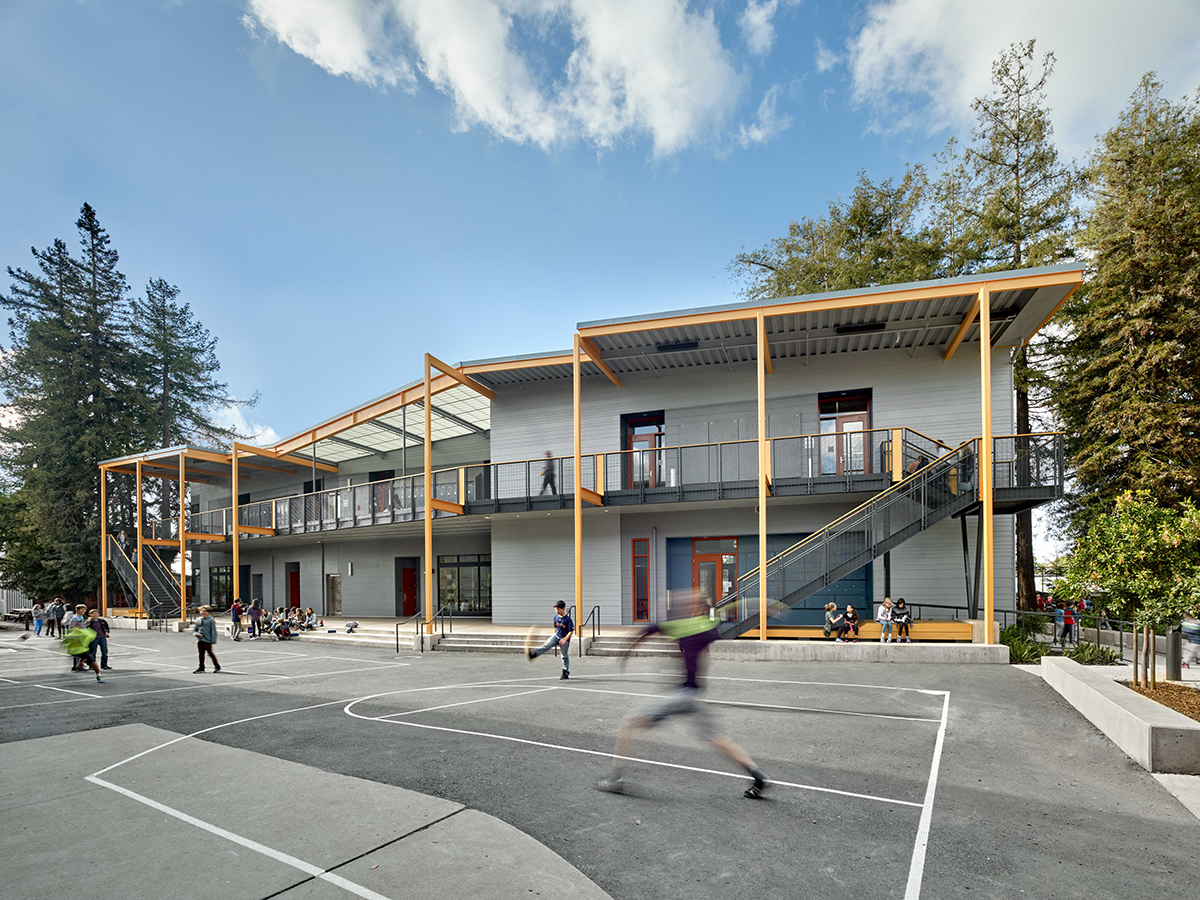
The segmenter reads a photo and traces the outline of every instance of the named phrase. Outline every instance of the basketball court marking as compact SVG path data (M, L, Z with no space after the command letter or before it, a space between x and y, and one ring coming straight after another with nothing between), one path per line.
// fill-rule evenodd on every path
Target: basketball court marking
M105 699L142 696L191 690L240 686L263 683L262 679L269 678L288 681L316 677L322 677L404 667L408 667L412 663L402 662L340 671L311 673L295 675L279 675L264 673L255 673L257 678L238 681L211 681L205 684L183 685L177 687L92 695L83 695L87 698ZM54 705L66 703L83 702L79 699L67 698L67 699L0 706L0 711L46 705Z
M473 704L495 700L499 700L539 693L556 689L552 687L543 687L528 691L494 697L479 698L471 700L390 714L376 719L380 721L387 721L397 716L411 715Z
M918 900L920 892L931 821L936 785L947 726L950 692L943 692L943 704L941 721L936 738L930 773L917 832L909 875L906 886L905 900Z
M489 739L610 759L744 780L745 776L741 774L637 757L622 757L613 753L498 734L397 720L395 716L466 704L449 704L445 707L437 707L427 710L416 710L379 716L368 716L354 712L353 707L360 703L410 691L391 691L372 695L351 701L343 710L346 714L358 719L392 725L400 725L428 730ZM772 780L772 784L802 790L837 795L922 809L922 803L862 793L845 791L821 786ZM502 697L490 697L467 702L484 702L506 698ZM558 690L558 686L550 686L547 690Z
M740 707L755 709L808 712L822 714L839 715L934 723L940 722L940 718L932 718L889 714L869 713L836 709L755 703L748 701L719 700L707 698L698 698L698 702L719 706ZM633 692L557 686L558 690L640 697L650 699L660 698L666 695Z

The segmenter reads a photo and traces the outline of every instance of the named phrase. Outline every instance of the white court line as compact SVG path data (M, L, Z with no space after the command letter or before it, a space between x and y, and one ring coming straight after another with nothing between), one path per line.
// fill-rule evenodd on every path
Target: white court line
M515 743L624 761L744 780L745 775L636 757L623 757L612 753L531 740L503 735L415 723L387 718L360 715L352 711L352 707L359 703L397 692L390 692L353 700L342 710L348 715L366 721L375 721L391 725L400 725L467 736L488 738ZM811 785L781 781L771 780L771 784L804 790L850 797L898 805L920 808L922 804L914 802Z
M101 695L65 689L57 687L39 684L33 684L32 686L34 687L71 694L76 694L83 697L92 698L100 698L104 695Z
M713 676L705 675L700 677L711 680L776 684L799 685L833 687L852 687L878 690L916 692L928 695L944 695L945 691L903 687L888 685L878 685L837 682L796 681L777 679L743 678L724 676ZM670 673L660 673L665 675Z
M941 722L936 739L930 775L918 827L910 870L905 893L905 900L918 900L921 889L925 858L931 824L934 797L948 719L949 693L944 691Z
M719 700L699 697L699 702L720 706L742 707L754 709L770 709L786 711L812 712L826 714L933 723L939 722L941 719L890 714L869 713L825 708L756 703L745 701ZM558 686L559 690L641 697L651 699L660 699L668 695L664 695Z
M275 678L285 680L295 680L314 677L326 677L335 675L382 670L409 666L409 663L394 663L328 673L319 672L292 676L280 676L259 674L256 679L240 681L213 681L204 684L186 685L170 688L96 695L102 699L143 696L164 693L213 688L240 686L254 684L259 685L264 684L263 678ZM82 701L71 699L0 706L0 711L44 705L52 705Z
M543 687L534 690L499 696L482 698L454 703L390 714L376 718L381 721L389 720L397 716L402 716L434 711L450 708L517 697L554 690L554 687Z
M111 790L161 812L227 840L240 847L251 850L341 888L367 900L390 900L385 896L327 870L167 806L128 789L104 780L100 776L127 763L160 749L214 730L261 719L343 703L346 700L337 700L238 720L207 728L179 737L136 754L85 777L86 781Z

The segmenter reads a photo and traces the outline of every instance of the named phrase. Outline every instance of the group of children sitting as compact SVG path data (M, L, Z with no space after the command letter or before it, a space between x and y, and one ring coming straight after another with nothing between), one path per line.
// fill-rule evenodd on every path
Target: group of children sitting
M243 610L240 600L235 600L231 608L231 622L234 640L240 640L239 632L243 618L247 619L247 630L249 639L256 640L269 633L277 640L286 640L303 630L313 630L323 625L312 607L307 607L303 612L297 607L279 607L273 611L261 608L261 601L255 598L248 609Z
M900 598L894 605L890 598L885 598L876 615L876 619L881 625L880 642L904 642L911 643L910 627L913 620L911 609L906 605L904 598ZM829 639L836 631L836 642L846 642L848 634L853 634L852 642L858 642L860 618L853 604L847 604L844 612L838 614L835 602L829 602L825 606L824 636ZM893 637L894 626L897 633Z

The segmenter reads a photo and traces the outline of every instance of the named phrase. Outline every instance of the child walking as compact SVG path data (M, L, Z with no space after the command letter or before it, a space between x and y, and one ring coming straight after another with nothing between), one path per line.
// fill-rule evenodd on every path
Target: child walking
M205 673L205 653L212 660L214 673L220 672L221 668L213 649L217 639L217 631L215 621L211 614L211 606L202 606L198 609L201 616L194 625L199 661L199 665L193 674Z

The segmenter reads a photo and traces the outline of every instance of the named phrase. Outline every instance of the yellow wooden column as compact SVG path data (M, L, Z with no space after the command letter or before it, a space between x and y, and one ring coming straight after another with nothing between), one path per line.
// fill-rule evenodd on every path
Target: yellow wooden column
M760 554L759 577L759 593L760 641L767 639L767 535L766 513L768 456L766 436L765 386L769 350L766 337L764 313L760 310L757 315L757 397L759 457L758 516Z
M187 621L186 570L185 508L186 492L185 467L186 453L181 450L179 460L179 516L178 527L180 572L179 581L181 604L181 621ZM168 489L164 481L164 490Z
M239 493L239 475L238 452L235 441L231 448L232 488L231 508L232 528L232 577L231 592L235 599L240 599L240 526L238 501Z
M582 546L582 507L583 503L581 469L581 344L580 335L576 333L573 340L573 408L574 464L574 558L575 584L575 622L578 635L582 635L582 617L583 595L582 573L583 569Z
M434 495L432 480L431 423L431 365L430 354L426 353L424 359L424 398L423 402L424 422L424 529L426 634L432 634L432 623L434 611L434 585L435 571L433 555L432 508L431 501Z
M994 600L993 505L992 422L991 396L990 291L986 282L979 292L980 337L981 357L981 397L982 435L980 453L979 480L983 522L983 543L976 553L982 553L984 586L984 608L985 644L993 644Z
M100 523L101 591L100 608L102 617L107 617L107 566L108 556L107 510L106 489L107 471L105 467L100 466L100 500L99 519Z
M142 461L138 459L135 467L136 487L137 571L137 582L138 613L140 617L144 612L143 567L143 520L142 481Z

